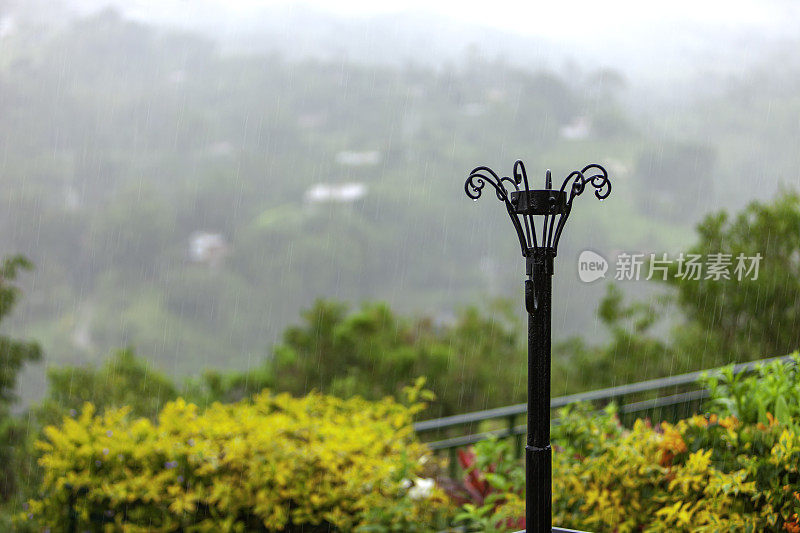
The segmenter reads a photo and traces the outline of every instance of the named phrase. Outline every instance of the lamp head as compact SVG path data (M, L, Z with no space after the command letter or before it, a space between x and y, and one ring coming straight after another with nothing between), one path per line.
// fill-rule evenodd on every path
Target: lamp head
M522 160L516 160L513 169L513 177L500 177L488 167L482 166L475 168L469 175L465 184L466 194L474 200L478 199L487 183L494 187L497 198L504 203L517 233L522 251L522 255L527 257L542 252L552 257L556 256L558 243L565 224L570 214L574 198L582 194L588 184L595 188L595 196L600 200L607 198L611 191L611 184L606 171L602 166L595 164L588 165L582 169L571 172L564 180L559 189L552 189L552 179L550 169L546 172L544 189L530 189L526 171ZM540 239L537 233L534 217L542 217Z

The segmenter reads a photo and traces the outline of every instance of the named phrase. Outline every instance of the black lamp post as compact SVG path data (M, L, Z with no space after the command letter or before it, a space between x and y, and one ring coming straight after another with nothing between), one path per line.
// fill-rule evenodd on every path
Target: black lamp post
M526 466L526 531L538 533L550 532L552 528L552 466L550 436L551 317L551 300L553 267L559 240L571 210L574 198L582 194L588 184L595 189L595 196L602 201L611 193L611 185L606 170L599 165L592 164L568 174L559 189L553 189L550 170L546 172L545 189L531 191L523 162L517 159L513 168L513 178L499 176L488 167L480 166L471 172L465 183L466 194L474 200L478 199L487 183L494 188L497 198L504 203L519 238L522 254L526 259L525 304L528 315L528 388ZM543 216L541 237L537 238L534 216Z

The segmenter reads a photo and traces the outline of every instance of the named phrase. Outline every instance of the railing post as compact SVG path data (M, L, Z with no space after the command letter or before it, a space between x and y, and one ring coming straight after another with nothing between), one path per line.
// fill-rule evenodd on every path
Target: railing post
M520 458L522 455L522 444L521 435L515 434L516 424L516 418L517 418L515 414L510 414L507 419L508 431L508 438L513 439L514 443L515 455L516 458Z

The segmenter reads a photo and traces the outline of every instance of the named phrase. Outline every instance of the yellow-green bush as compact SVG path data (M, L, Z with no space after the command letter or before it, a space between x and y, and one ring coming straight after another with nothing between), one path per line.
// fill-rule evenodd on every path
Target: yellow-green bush
M754 513L752 501L756 491L755 483L746 468L725 469L712 463L713 450L700 448L691 452L683 440L686 429L697 420L683 421L674 426L665 423L655 429L639 419L630 431L624 432L619 439L602 442L596 455L581 457L563 450L555 452L554 487L557 497L555 506L558 523L576 525L597 531L729 531L757 531L763 517ZM733 433L733 421L720 421L730 425Z
M768 413L768 424L743 424L734 416L695 416L674 424L663 423L655 427L639 419L631 429L621 428L612 411L598 417L585 405L561 411L562 424L553 429L555 446L553 456L554 522L560 526L599 532L678 532L682 531L735 532L785 531L800 533L800 436L792 424L782 424ZM463 513L474 524L482 521L498 530L511 531L515 528L500 527L511 517L522 516L518 503L525 491L519 477L508 476L509 466L497 465L484 478L498 492L489 508ZM475 446L479 462L504 457L504 443L488 441Z
M442 527L449 504L439 489L421 490L424 472L431 453L414 438L411 421L420 404L407 407L389 399L372 403L359 398L344 400L315 393L299 399L266 391L250 400L228 405L214 404L204 411L180 398L164 406L155 424L146 419L129 417L127 409L113 410L99 416L89 403L75 419L66 417L60 427L48 426L44 432L46 440L37 443L42 453L39 461L44 473L41 497L30 502L28 512L19 519L43 526L62 524L67 520L67 493L85 492L76 498L79 529L98 528L97 521L106 520L106 530L145 531L330 531L429 531Z
M785 531L800 533L800 356L796 352L790 360L760 365L752 375L734 374L732 367L701 380L710 392L706 415L697 415L674 424L663 423L654 427L647 421L637 420L631 429L621 426L612 406L598 415L590 405L573 405L559 411L560 423L552 427L553 455L554 522L561 526L593 531L626 532L694 531L723 532ZM521 461L516 459L508 442L489 440L474 446L476 471L469 472L473 485L484 485L485 501L480 507L465 505L458 518L485 531L514 531L506 525L522 516L521 502L524 495Z

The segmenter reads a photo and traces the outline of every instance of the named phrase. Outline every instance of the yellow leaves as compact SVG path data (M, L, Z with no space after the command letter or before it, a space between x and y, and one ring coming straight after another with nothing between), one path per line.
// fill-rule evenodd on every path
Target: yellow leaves
M664 507L655 513L666 525L677 527L683 527L691 525L691 521L694 510L690 502L684 503L678 501L673 505Z
M189 513L194 512L196 508L197 496L189 491L185 491L179 486L172 485L167 487L167 493L171 502L168 507L171 512L178 514Z
M399 429L407 425L409 421L408 417L403 413L398 413L393 417L392 424L395 428Z
M423 388L426 382L426 377L420 376L416 378L413 386L405 386L402 390L406 401L409 406L409 410L412 415L424 409L426 404L420 402L420 400L427 402L435 400L436 396L432 391L424 389Z
M798 472L797 463L792 459L800 454L800 437L792 431L788 429L783 429L777 443L772 448L770 454L770 462L775 465L784 464L792 461L794 465L791 471Z
M287 524L318 524L324 520L339 530L354 530L366 512L392 505L407 492L400 487L400 472L417 477L430 450L414 440L411 409L390 399L372 403L359 398L344 400L316 393L300 398L263 391L251 400L229 405L216 403L203 410L181 399L165 404L155 424L143 419L131 419L126 410L115 410L98 417L89 403L77 419L66 418L61 426L46 428L45 441L38 443L44 475L43 498L30 503L42 525L55 525L63 514L64 482L90 489L83 498L88 513L115 512L117 517L126 516L125 528L132 531L169 531L188 526L197 531L243 531L260 522L271 531L282 531ZM408 500L412 510L401 519L427 521L450 504L437 492L435 498Z
M585 506L590 508L596 506L601 508L605 508L609 506L609 496L608 491L604 490L599 490L595 488L586 491L586 501Z
M691 454L690 454L685 464L685 468L691 472L704 473L706 472L711 462L712 449L705 451L701 449L696 452Z
M701 491L707 480L709 467L711 460L712 449L706 452L701 449L694 453L690 454L686 462L671 471L673 478L669 483L668 490L673 491L677 488L681 492L685 493L692 492L696 493Z
M742 469L728 473L724 473L715 469L711 469L708 478L707 483L704 489L704 493L708 498L712 498L724 503L724 502L729 501L731 496L737 497L743 494L753 495L757 492L755 480L747 481L748 473L746 469Z
M597 530L635 531L642 515L654 512L653 503L647 494L656 490L664 475L664 469L657 464L660 453L659 435L640 420L631 430L615 441L609 442L598 436L598 445L603 447L600 453L577 462L567 454L555 452L554 457L554 488L557 495L556 506L558 521L563 524L581 524L582 529Z
M717 415L713 414L708 418L702 415L694 415L689 418L685 421L687 425L697 427L705 428L709 426L709 424L715 424L717 421Z
M752 455L747 442L737 442L736 436L761 435L754 425L744 427L733 417L696 416L674 424L662 424L656 430L643 421L636 421L632 428L611 441L600 438L595 442L599 450L577 460L569 453L554 452L554 521L577 529L617 531L676 532L684 531L717 532L779 530L786 520L800 503L800 492L796 484L800 451L800 436L789 430L774 435L769 453L766 457ZM663 459L668 452L670 460L664 464Z

